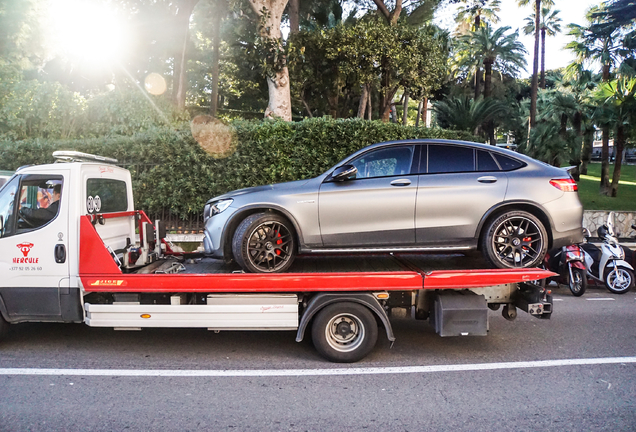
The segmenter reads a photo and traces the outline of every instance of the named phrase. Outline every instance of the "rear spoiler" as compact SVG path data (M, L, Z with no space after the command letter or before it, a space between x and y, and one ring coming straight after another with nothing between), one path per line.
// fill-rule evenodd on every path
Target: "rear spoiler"
M577 166L570 166L566 167L562 167L561 169L562 169L569 173L570 172L578 168Z

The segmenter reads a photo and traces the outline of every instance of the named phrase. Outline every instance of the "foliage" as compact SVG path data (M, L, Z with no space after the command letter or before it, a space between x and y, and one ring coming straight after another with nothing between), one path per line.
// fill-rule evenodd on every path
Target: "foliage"
M56 150L74 150L116 158L132 173L137 207L157 214L165 208L182 217L199 213L208 199L231 190L252 186L312 177L318 175L351 153L371 143L400 139L421 138L436 138L474 140L473 136L467 133L430 128L405 127L395 124L357 120L335 120L317 118L299 122L267 121L261 122L237 121L231 124L236 128L239 144L235 153L226 159L219 160L207 155L192 138L189 129L156 128L131 136L77 140L52 140L34 139L22 141L0 141L0 169L14 170L21 165L52 162L51 153Z
M467 96L450 97L443 101L437 102L434 106L437 121L442 127L452 129L473 132L486 122L500 118L506 111L506 106L500 102L490 98L486 99L480 98L475 101Z

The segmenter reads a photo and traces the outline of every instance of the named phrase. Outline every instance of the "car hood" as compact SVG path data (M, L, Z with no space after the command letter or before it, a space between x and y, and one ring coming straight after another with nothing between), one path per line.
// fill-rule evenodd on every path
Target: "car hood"
M288 190L303 186L311 179L309 179L274 184L265 185L247 188L231 191L227 193L213 198L208 201L207 203L223 199L234 198L239 196L257 193L261 192L278 191Z

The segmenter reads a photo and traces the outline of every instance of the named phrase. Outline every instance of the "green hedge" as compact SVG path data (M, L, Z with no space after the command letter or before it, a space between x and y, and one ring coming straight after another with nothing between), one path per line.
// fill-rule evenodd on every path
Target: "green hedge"
M135 193L136 207L154 214L168 208L171 213L183 218L193 214L199 214L208 198L236 189L277 182L290 181L317 176L354 151L373 143L399 139L432 138L475 140L474 136L464 132L410 127L376 121L352 120L333 120L326 118L317 118L293 123L278 121L236 121L231 124L236 130L238 141L237 149L229 158L213 159L194 141L189 130L152 129L138 135L81 140L50 140L0 141L0 169L14 170L23 165L53 162L51 154L56 150L73 150L117 158L120 164L131 171Z

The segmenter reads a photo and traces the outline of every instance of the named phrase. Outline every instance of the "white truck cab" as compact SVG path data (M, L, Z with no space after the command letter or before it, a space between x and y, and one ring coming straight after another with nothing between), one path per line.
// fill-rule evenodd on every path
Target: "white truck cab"
M27 321L80 322L84 321L79 276L79 223L81 215L96 213L134 210L130 172L113 165L114 160L75 152L57 152L53 155L60 161L72 162L22 167L0 188L0 306L0 310L6 321L13 323ZM126 238L134 238L134 226L131 220L123 220L97 227L105 244L114 250L126 247Z

